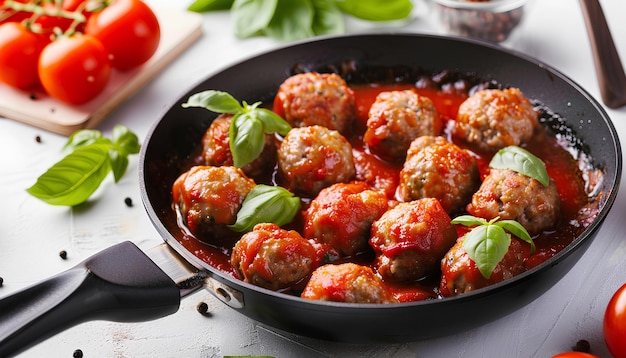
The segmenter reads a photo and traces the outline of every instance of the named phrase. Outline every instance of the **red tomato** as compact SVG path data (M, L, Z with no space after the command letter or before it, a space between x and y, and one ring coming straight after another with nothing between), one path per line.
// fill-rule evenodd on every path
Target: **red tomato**
M552 358L599 358L598 356L588 353L573 351L569 352L564 352L553 356Z
M87 21L85 32L99 39L111 55L113 67L122 70L130 69L144 63L156 52L160 39L160 27L156 16L148 6L139 0L115 0L100 12L93 13Z
M610 352L614 358L626 358L626 284L624 284L614 294L608 304L605 312L603 324L603 332L605 341Z
M49 41L45 38L32 32L18 22L8 22L0 25L0 81L16 88L23 89L27 89L38 84L37 64L40 53Z
M86 102L97 96L106 86L110 77L111 67L107 51L99 41L90 35L77 35L69 37L62 37L46 46L42 52L39 60L38 67L41 84L49 95L59 100L72 104L78 104Z

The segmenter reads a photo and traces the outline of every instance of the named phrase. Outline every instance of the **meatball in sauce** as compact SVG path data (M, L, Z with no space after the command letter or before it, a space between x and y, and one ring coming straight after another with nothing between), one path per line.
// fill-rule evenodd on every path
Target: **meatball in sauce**
M438 269L440 260L454 244L457 237L456 228L450 223L451 219L436 198L425 198L405 203L401 203L388 211L378 220L374 222L372 226L370 242L376 254L375 267L384 279L397 282L418 280Z
M186 226L194 233L203 236L217 235L223 231L225 225L230 225L236 222L237 214L246 196L256 185L254 181L246 176L241 169L230 166L215 167L211 166L195 166L179 176L174 183L172 187L173 202L176 206Z
M317 197L313 200L305 213L304 236L328 244L345 256L352 256L369 248L368 242L372 223L379 218L389 208L388 199L383 192L371 190L365 182L352 182L335 184L322 190Z
M508 169L496 169L492 168L477 192L473 195L471 203L467 207L467 211L472 215L490 220L498 217L503 220L514 220L520 223L532 236L555 227L558 222L560 210L560 197L554 180L550 179L549 185L545 186L535 179Z
M305 239L296 231L283 229L274 224L257 224L252 231L245 234L235 245L232 252L231 263L243 278L245 282L273 290L277 290L290 288L309 277L313 270L318 267L324 258L326 253L322 246Z
M321 189L336 183L345 183L354 179L356 172L351 145L346 138L337 131L321 126L316 125L298 128L293 128L285 137L278 150L278 174L281 184L293 192L313 198Z
M337 302L356 303L394 303L398 302L388 290L383 282L370 267L360 265L353 263L346 263L342 264L331 264L322 266L314 271L301 295L302 298Z
M521 145L527 142L532 136L534 131L538 124L538 115L531 103L519 89L514 88L506 89L488 89L477 91L460 105L452 132L453 136L479 151L486 152L493 152L511 145Z
M406 160L400 174L399 194L402 200L409 201L429 197L436 198L450 215L459 213L464 211L465 207L470 201L473 194L480 185L480 177L478 167L474 158L470 153L454 144L449 142L442 137L422 136L413 141L408 151Z
M285 119L293 127L300 127L318 125L347 134L355 117L355 101L353 92L339 75L313 72L309 72L291 76L280 85L274 103L274 111Z
M415 138L425 135L435 136L439 135L442 129L443 123L432 101L427 97L418 95L414 90L405 90L401 91L386 91L379 94L370 108L367 126L363 139L371 151L385 159L393 161L402 161L405 157L410 144Z

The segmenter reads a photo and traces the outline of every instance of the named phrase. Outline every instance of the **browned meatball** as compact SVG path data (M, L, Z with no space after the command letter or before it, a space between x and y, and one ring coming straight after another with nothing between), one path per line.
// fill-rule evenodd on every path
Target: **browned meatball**
M338 74L322 74L314 72L292 75L282 83L274 100L274 111L281 116L294 127L301 127L313 125L319 125L346 133L355 117L355 100L353 91L349 88L344 80Z
M442 137L422 136L413 141L407 153L407 158L400 173L399 193L402 200L407 201L428 197L437 198L448 214L453 214L463 211L471 199L472 195L480 185L480 176L475 159L465 150L447 141Z
M438 268L440 260L455 242L457 236L455 227L450 223L451 219L437 199L431 198L425 198L406 203L401 203L388 211L378 220L374 222L372 226L370 243L376 252L376 266L378 271L384 279L395 281L410 281L419 279Z
M366 131L364 135L364 141L372 152L387 160L398 161L404 160L411 142L416 138L423 135L436 136L440 134L443 124L433 103L428 97L421 96L411 90L391 91L379 93L369 112Z
M337 131L316 125L292 129L283 140L278 151L278 163L279 175L285 187L296 193L313 197L323 188L335 183L348 182L355 177L356 172L350 143Z
M243 278L244 281L262 287L274 290L290 288L309 277L313 270L318 267L324 256L324 252L315 243L305 239L296 231L283 229L274 224L257 224L252 231L245 234L234 246L231 257L231 263Z
M510 88L505 90L489 89L478 91L467 99L460 105L457 116L452 132L453 136L465 142L474 148L484 152L494 152L507 146L523 144L531 138L538 123L538 115L530 102L518 88Z
M203 150L202 155L205 165L212 166L233 166L233 158L230 149L230 138L229 140L230 127L233 116L232 114L222 114L213 121L205 133L202 139ZM274 143L274 137L270 135L266 135L264 149L257 159L241 168L248 176L257 176L268 171L268 167L271 168L276 159L276 147Z
M311 299L337 302L358 303L395 303L397 301L384 285L380 277L375 274L371 268L351 263L346 263L335 265L331 264L322 266L316 269L313 273L300 297Z
M512 238L509 248L503 259L496 266L488 279L483 276L474 262L463 248L463 238L460 238L454 246L452 247L441 261L441 267L442 275L440 283L440 292L442 296L451 296L472 291L484 287L506 280L525 271L524 262L524 254L522 245L517 239Z
M305 238L312 238L328 244L337 250L340 254L348 256L356 254L369 248L368 243L371 225L376 220L388 209L388 199L384 193L370 189L369 185L363 182L352 182L335 184L322 190L319 194L311 203L305 214L304 234Z
M560 209L560 197L554 180L550 179L549 187L544 186L535 179L511 170L492 168L479 189L473 196L471 202L467 207L467 211L472 215L490 220L498 217L503 220L517 220L532 236L548 229L553 228L559 219Z
M187 226L192 232L201 234L214 232L218 228L235 223L237 214L245 198L255 185L254 181L250 179L238 168L227 166L220 167L204 166L195 166L178 177L174 183L172 189L173 200L181 214Z

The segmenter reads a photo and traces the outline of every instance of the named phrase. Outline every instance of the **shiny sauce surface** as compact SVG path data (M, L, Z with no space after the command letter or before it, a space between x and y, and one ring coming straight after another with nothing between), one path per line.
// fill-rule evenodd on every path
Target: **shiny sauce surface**
M588 185L580 168L580 163L573 157L567 144L557 139L546 126L540 125L540 128L530 142L525 144L525 148L543 160L546 165L548 173L556 182L561 200L561 214L558 226L552 231L546 231L534 237L536 252L531 256L526 255L526 267L529 269L538 265L556 254L568 245L590 224L597 214L597 203L591 200L587 192ZM364 181L376 188L385 192L390 200L397 199L396 194L402 163L389 163L369 153L363 141L369 109L378 94L383 91L413 89L419 94L430 98L444 121L444 129L441 135L463 148L463 144L454 142L449 130L451 122L455 119L459 106L467 97L466 92L454 93L428 88L417 88L414 84L364 85L351 85L356 97L357 119L354 124L352 134L348 138L352 145L357 175L356 179ZM236 278L241 279L230 263L231 250L238 238L235 234L229 238L221 238L217 242L211 237L212 244L208 244L208 239L197 238L187 231L179 240L182 245L201 260L213 267ZM412 301L436 297L440 278L439 272L414 283L388 285L390 290L405 301ZM477 161L482 180L487 175L491 156L470 151ZM373 252L342 260L368 265L372 265L374 261ZM285 228L302 232L302 214ZM305 211L312 198L302 198L301 212ZM274 173L268 171L265 178L254 178L260 183L272 177ZM458 225L457 230L460 236L468 229Z

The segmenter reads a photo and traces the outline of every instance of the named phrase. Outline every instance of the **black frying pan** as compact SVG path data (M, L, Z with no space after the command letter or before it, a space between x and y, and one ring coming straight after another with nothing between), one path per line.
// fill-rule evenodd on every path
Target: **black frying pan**
M528 304L552 286L576 263L592 241L615 200L621 176L621 150L615 129L602 107L583 89L555 69L523 55L491 45L466 40L424 35L395 34L391 35L365 35L325 38L295 44L246 60L213 75L196 85L174 102L149 133L142 149L140 179L142 198L149 216L166 243L198 270L190 279L177 286L159 274L159 269L131 244L127 243L113 247L94 259L100 264L96 267L88 260L78 267L74 285L67 289L67 277L56 278L56 283L38 285L31 289L36 298L24 303L20 294L0 300L0 356L21 350L71 324L93 318L117 319L123 321L149 319L174 312L178 307L179 289L205 284L218 298L247 316L277 330L323 339L351 342L391 342L412 341L455 333L486 323ZM180 173L214 115L204 109L182 108L190 94L209 89L225 90L240 100L271 102L278 87L293 72L302 70L337 70L356 82L370 76L383 78L409 76L417 72L450 70L520 88L528 97L542 103L565 120L564 130L575 139L578 147L592 157L592 166L604 172L604 179L598 189L600 212L591 225L565 249L539 266L507 281L460 296L436 300L384 305L372 304L351 304L311 301L271 291L242 282L207 265L179 243L181 233L171 206L171 184ZM48 304L43 286L64 286L69 293L54 302L62 307L33 316L23 313ZM127 256L121 262L134 262L127 268L115 270L120 263L120 256ZM100 299L91 301L94 286ZM82 308L78 314L72 313L79 304Z

